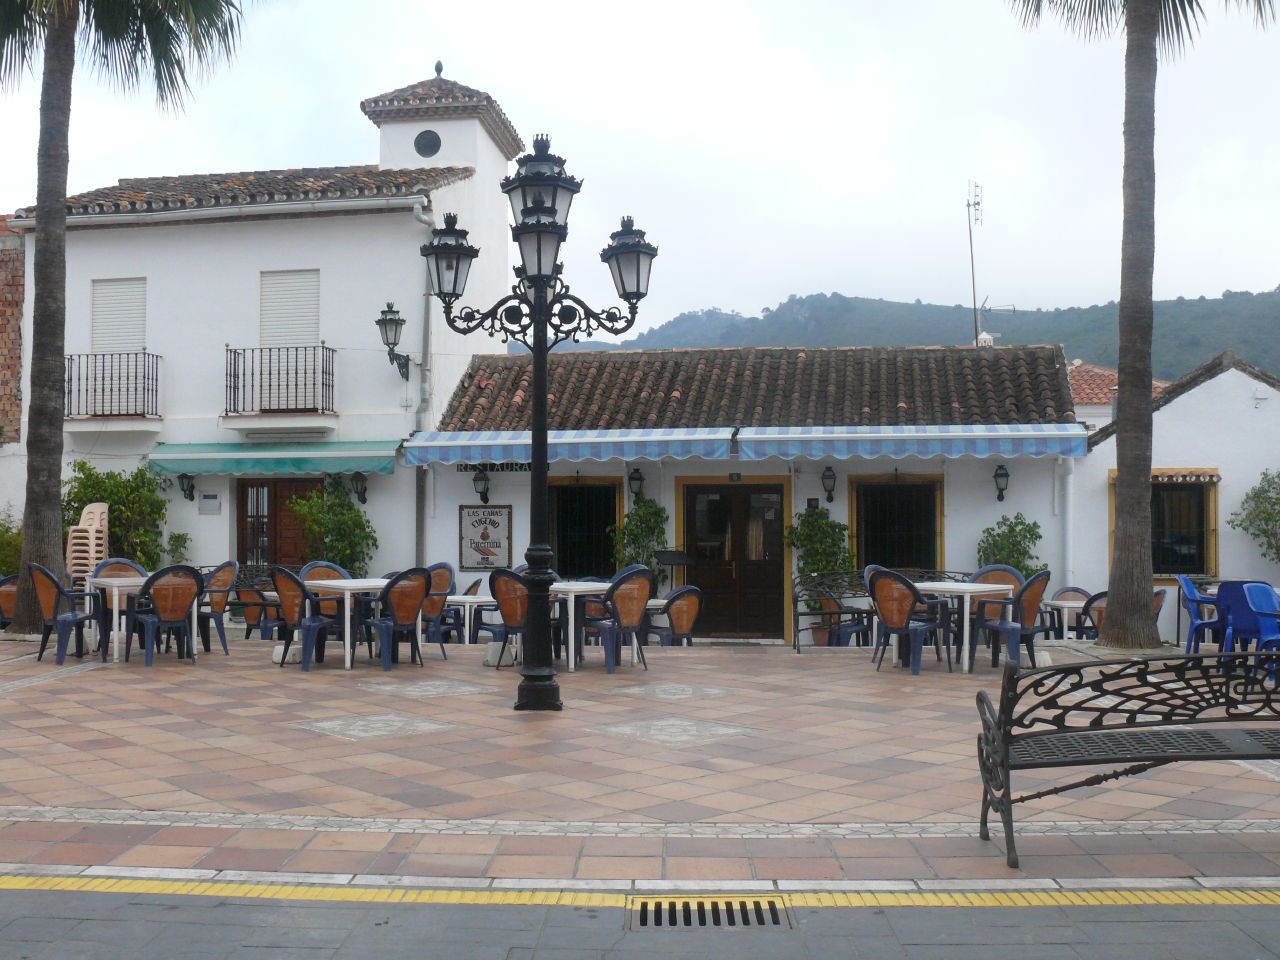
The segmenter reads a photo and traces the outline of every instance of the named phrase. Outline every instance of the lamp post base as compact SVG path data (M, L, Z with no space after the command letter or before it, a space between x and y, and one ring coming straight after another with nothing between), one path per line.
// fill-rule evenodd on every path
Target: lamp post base
M545 711L563 711L563 706L558 685L553 675L544 679L533 679L526 676L519 685L517 693L517 700L514 706L514 710Z

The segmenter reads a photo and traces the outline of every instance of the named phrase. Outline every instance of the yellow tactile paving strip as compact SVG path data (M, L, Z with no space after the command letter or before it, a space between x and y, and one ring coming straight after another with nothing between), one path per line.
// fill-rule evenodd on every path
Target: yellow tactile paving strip
M48 891L183 896L212 896L247 899L344 902L508 906L549 906L625 908L636 898L625 894L575 891L490 891L161 880L11 875L0 878L0 890ZM1218 906L1280 906L1280 889L1160 890L1125 889L1121 890L925 892L810 892L767 895L791 908L1022 907L1070 907L1173 905ZM740 893L708 893L701 897L662 898L680 903L716 898L753 899L760 895Z

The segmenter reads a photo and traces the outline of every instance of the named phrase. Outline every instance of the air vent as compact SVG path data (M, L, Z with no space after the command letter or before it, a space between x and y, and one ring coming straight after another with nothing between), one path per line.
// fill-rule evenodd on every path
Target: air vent
M792 924L783 899L776 897L746 899L728 898L631 898L627 912L630 929L734 929L791 928Z

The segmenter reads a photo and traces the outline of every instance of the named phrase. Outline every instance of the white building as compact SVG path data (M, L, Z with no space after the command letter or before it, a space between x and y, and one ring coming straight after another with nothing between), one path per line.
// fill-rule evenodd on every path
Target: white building
M395 470L396 449L409 432L433 424L475 346L448 329L432 306L420 246L429 239L433 211L457 212L485 252L469 279L475 297L496 299L509 288L507 204L496 185L524 144L493 98L441 76L363 101L362 110L380 130L380 157L375 165L132 179L68 199L66 461L85 459L101 469L132 469L145 458L166 474L194 476L194 503L171 489L170 528L190 534L192 561L297 562L304 548L286 502L328 473L367 475L367 509L381 539L379 561L403 565L423 548L416 540L414 471ZM387 302L395 302L407 321L399 350L412 356L407 382L389 362L373 322ZM0 459L0 503L22 507L26 459L12 442ZM31 340L34 243L27 242L23 343ZM29 231L35 222L21 210L10 226ZM23 362L23 381L30 377L29 352Z

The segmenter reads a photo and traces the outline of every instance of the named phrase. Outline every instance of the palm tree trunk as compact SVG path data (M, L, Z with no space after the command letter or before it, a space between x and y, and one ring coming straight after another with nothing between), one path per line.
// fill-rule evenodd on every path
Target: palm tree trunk
M1125 5L1126 36L1122 245L1117 409L1117 462L1114 545L1109 582L1108 608L1101 642L1107 646L1131 648L1156 647L1160 642L1153 613L1153 578L1151 545L1152 351L1153 312L1152 291L1155 237L1155 189L1154 142L1159 0L1129 0Z
M38 562L59 573L64 568L61 499L61 464L63 451L65 302L66 269L65 252L67 179L69 159L68 138L79 3L53 5L45 37L41 98L35 240L34 291L27 438L27 475L20 570L26 571L29 563ZM15 622L12 629L18 632L36 632L40 621L30 577L22 577L20 583Z

